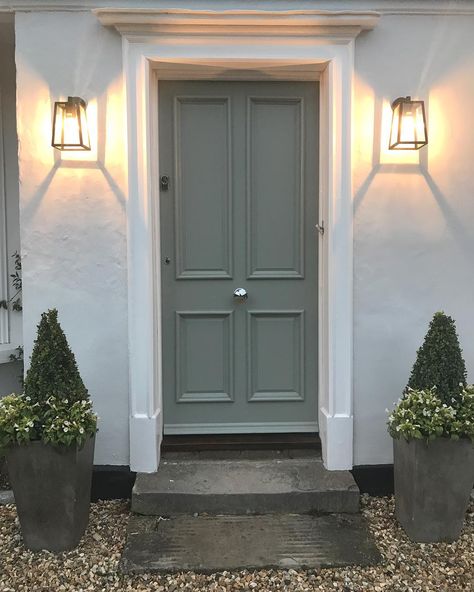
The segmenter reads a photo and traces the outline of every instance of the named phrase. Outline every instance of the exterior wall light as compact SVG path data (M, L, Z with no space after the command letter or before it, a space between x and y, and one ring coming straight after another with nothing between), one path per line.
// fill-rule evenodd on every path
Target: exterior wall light
M424 101L415 101L408 96L397 98L392 104L392 118L390 139L389 146L389 150L416 150L426 145L428 141Z
M82 98L69 96L66 102L55 102L54 106L52 140L52 146L58 150L69 151L91 150L89 132L87 123L86 110L86 103Z

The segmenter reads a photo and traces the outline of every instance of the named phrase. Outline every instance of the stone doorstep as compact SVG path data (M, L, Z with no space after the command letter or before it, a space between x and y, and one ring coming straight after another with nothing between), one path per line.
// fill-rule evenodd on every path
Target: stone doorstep
M314 569L355 565L365 566L377 564L382 558L369 534L365 521L360 514L343 514L318 516L287 514L273 514L257 516L180 516L164 520L156 517L132 515L128 526L127 541L120 565L121 572L130 574L162 572L192 571L206 573L228 570L273 568L280 569Z
M199 513L237 515L279 513L353 513L359 511L359 491L350 471L326 471L320 458L300 458L294 459L242 460L200 460L164 461L156 474L138 474L132 494L132 511L143 515L167 516Z

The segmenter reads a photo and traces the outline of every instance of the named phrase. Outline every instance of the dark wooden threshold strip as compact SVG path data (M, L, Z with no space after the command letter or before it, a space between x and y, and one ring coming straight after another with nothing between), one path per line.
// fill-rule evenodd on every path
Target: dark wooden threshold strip
M162 452L184 452L218 450L284 450L305 449L320 450L321 444L318 433L275 433L273 434L222 434L200 435L164 435L161 447Z

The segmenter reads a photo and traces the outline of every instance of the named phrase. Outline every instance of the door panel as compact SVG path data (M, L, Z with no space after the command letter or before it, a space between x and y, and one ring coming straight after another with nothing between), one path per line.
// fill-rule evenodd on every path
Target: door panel
M248 356L247 367L249 374L248 401L285 401L304 400L304 311L293 312L283 311L265 312L248 312Z
M176 403L187 403L233 401L233 326L232 311L228 312L176 312Z
M249 278L264 277L280 278L289 277L302 277L303 269L303 246L302 217L303 209L302 108L302 98L289 99L279 98L258 98L249 98L247 134L248 142L247 160L248 184L248 232ZM276 163L284 163L284 166L275 166ZM271 212L271 224L267 223Z
M165 433L217 433L270 431L315 431L317 427L317 284L318 238L316 233L318 184L317 170L318 106L318 83L169 81L159 83L160 175L170 175L169 189L160 193L160 227L162 280L163 388ZM248 292L248 300L235 299L232 292L240 286Z
M174 127L176 154L175 158L176 174L176 188L175 193L176 209L175 222L177 278L184 278L231 277L231 256L232 234L231 229L230 142L230 125L229 100L225 98L217 99L193 97L177 97L175 104L175 123ZM213 138L202 151L202 141L204 137ZM202 241L202 235L206 235L206 241Z

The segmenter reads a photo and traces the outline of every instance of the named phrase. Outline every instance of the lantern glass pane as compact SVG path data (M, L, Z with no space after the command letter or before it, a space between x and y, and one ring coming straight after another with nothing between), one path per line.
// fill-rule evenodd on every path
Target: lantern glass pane
M59 102L55 103L53 118L53 132L52 145L61 150L90 150L90 138L87 124L86 111L84 102L79 98L69 98L67 102Z
M86 113L85 107L82 103L78 106L79 116L79 120L80 128L82 135L82 145L84 149L90 149L90 139Z
M397 104L393 109L392 118L391 130L390 143L390 148L395 148L399 141L398 135L399 133L400 119L401 105Z
M426 124L423 101L412 101L408 99L400 99L393 107L392 123L389 148L399 150L416 150L427 144L427 139Z

